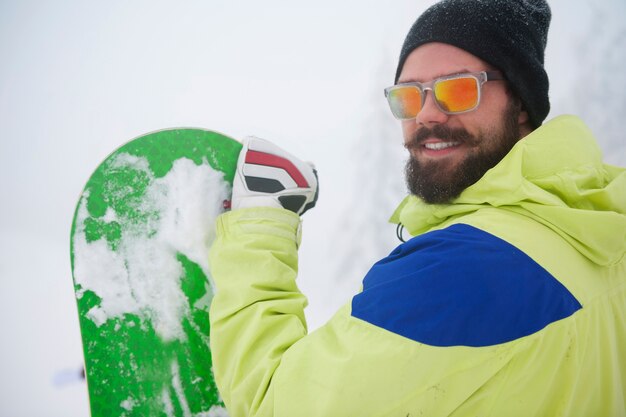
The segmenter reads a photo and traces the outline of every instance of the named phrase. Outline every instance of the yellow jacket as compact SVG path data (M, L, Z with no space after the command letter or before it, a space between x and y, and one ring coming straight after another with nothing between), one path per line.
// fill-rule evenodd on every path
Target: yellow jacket
M211 344L216 382L231 416L345 417L352 416L626 416L626 170L602 164L600 151L587 128L574 116L563 116L546 124L519 142L504 159L450 205L429 206L409 196L392 217L415 236L371 268L363 283L363 290L324 326L308 336L303 311L307 301L295 285L300 218L285 210L265 208L234 210L218 218L217 237L209 257L216 293L211 308Z

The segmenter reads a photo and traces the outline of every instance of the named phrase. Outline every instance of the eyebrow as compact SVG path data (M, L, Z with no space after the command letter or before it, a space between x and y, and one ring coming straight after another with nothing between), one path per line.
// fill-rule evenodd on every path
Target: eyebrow
M429 81L439 78L444 77L458 75L466 73L477 72L475 71L471 71L465 68L460 70L451 72L449 73L442 73L428 80L424 81L422 81L416 78L411 78L404 80L405 79L400 79L398 80L398 84L417 82L423 83Z

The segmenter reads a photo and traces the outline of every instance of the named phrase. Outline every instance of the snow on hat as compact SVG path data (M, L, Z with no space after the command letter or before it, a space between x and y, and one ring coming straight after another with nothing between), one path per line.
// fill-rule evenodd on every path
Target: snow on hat
M395 79L396 84L406 59L411 52L422 44L433 42L447 43L465 50L499 69L504 73L513 90L520 98L535 128L540 126L550 110L550 105L548 96L549 80L544 68L544 55L551 16L550 8L545 0L443 0L430 7L416 20L405 39L401 52Z

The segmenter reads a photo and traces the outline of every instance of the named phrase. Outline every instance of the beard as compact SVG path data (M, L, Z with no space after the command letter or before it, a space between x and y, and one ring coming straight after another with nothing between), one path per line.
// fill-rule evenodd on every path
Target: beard
M468 152L462 161L453 166L447 161L421 161L411 155L405 167L405 172L407 187L410 193L415 195L428 204L447 204L459 196L463 190L475 183L490 169L499 163L520 138L520 128L518 124L518 117L521 110L511 101L505 110L501 125L486 132L480 132L475 136L471 134L462 128L453 129L444 125L436 125L432 129L424 127L416 132L414 136L406 146L408 149L421 147L421 142L429 138L436 138L446 141L456 141L468 148Z

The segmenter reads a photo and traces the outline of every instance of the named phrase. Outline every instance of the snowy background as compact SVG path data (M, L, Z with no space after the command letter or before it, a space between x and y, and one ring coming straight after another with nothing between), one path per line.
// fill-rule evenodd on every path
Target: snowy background
M315 2L231 0L148 1L0 0L0 310L0 417L88 416L86 388L83 382L71 382L82 365L82 353L69 262L69 232L75 203L92 170L114 149L131 138L156 129L179 126L206 127L240 138L251 133L272 140L300 157L315 162L320 173L321 201L305 218L299 285L311 300L307 313L311 329L322 324L357 290L366 268L395 246L395 229L384 222L404 193L402 170L404 158L399 127L388 112L381 90L393 81L396 60L403 37L417 15L432 2L400 0L393 1L319 0ZM610 164L626 165L626 146L622 126L626 109L626 0L554 0L552 24L545 63L551 77L552 117L566 112L581 115L595 132Z

